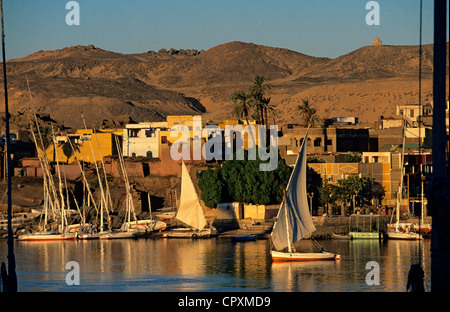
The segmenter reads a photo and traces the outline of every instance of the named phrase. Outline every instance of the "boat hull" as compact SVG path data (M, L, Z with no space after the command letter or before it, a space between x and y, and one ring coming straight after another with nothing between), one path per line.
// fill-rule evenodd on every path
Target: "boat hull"
M381 233L379 232L350 232L349 234L352 238L353 239L381 239Z
M110 233L100 236L100 239L105 239L109 240L114 239L123 239L136 238L138 234L138 231L125 231L127 232L122 232Z
M22 235L18 237L18 241L52 241L71 240L76 240L77 238L77 233L67 233L63 234L47 233L32 233L34 234L30 234Z
M112 233L108 231L103 231L105 232L91 233L79 234L78 237L78 239L83 240L92 240L99 239L103 236L110 234Z
M196 230L188 229L180 228L182 229L177 229L166 231L162 236L162 237L167 238L194 238L192 239L201 238L210 238L212 234L212 230L210 229L205 229L200 231Z
M347 235L333 234L333 238L335 239L344 240L351 240L353 237L351 235Z
M422 235L421 235L417 233L413 233L395 232L388 232L387 235L389 239L404 240L419 240L423 239Z
M300 261L312 261L335 260L340 260L342 259L340 255L335 254L327 252L312 253L284 252L275 251L271 251L271 256L273 261L276 262Z

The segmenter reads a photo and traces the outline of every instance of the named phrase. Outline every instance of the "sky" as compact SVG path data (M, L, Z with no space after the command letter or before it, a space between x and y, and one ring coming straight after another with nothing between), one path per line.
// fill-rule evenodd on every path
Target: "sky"
M313 56L335 58L350 52L363 46L371 45L373 39L378 36L385 45L419 45L419 34L420 0L378 0L379 10L379 25L368 25L365 18L369 14L373 20L374 7L365 8L368 0L156 0L79 0L79 25L67 25L66 16L74 13L73 8L66 9L67 0L3 0L6 55L7 60L22 57L40 50L54 50L76 45L93 45L103 49L126 54L154 51L164 48L207 50L215 46L233 41L250 42L267 46L285 48ZM433 43L433 0L423 0L422 44Z

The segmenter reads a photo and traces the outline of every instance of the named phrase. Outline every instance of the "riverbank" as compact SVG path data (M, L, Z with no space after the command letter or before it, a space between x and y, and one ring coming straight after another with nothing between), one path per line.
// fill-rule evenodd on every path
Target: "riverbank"
M355 227L369 226L382 232L386 231L386 225L391 221L386 216L366 215L362 215L358 218L358 214L351 217L347 216L314 216L312 217L316 230L313 234L315 239L323 240L332 239L334 234L348 234L350 226ZM274 223L274 219L266 220L238 219L240 220L220 219L214 219L211 223L217 230L219 238L230 239L235 236L256 235L258 239L269 239ZM34 215L32 219L30 213L13 219L13 233L16 238L18 233L33 232L38 228L40 217ZM7 234L6 223L5 219L0 228L0 238L6 238ZM156 232L149 235L142 236L156 238L162 237L162 232ZM169 228L177 226L177 221L173 218L170 222L166 220ZM405 219L403 222L418 223L418 217ZM426 217L425 222L431 224L431 217ZM354 224L357 217L360 221L359 224ZM144 215L142 217L148 218L150 216ZM376 220L380 220L377 225Z

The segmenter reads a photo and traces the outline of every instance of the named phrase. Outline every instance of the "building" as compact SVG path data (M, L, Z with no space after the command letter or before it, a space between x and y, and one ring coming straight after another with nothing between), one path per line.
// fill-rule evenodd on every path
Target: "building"
M373 41L373 43L372 41L373 46L381 46L382 44L382 40L381 42L380 38L376 37Z
M417 150L419 147L423 149L430 149L432 145L432 129L429 127L414 128L410 127L405 128L403 127L391 127L393 128L379 129L377 130L378 134L378 149L380 152L387 151L395 151L399 150L404 146L407 151L413 150Z
M307 146L308 153L316 154L329 153L363 152L364 152L369 150L369 128L340 127L330 127L326 128L309 128ZM298 153L305 136L307 128L297 125L288 124L288 125L281 128L282 135L279 139L279 147L281 156L296 154Z
M419 116L431 116L433 112L432 109L432 104L426 104L419 106L419 104L405 104L401 105L397 105L396 108L396 115L406 119L407 120L411 121L414 123L418 122L419 118Z
M115 137L121 132L119 132L112 130L108 131L99 130L94 132L92 129L79 129L76 134L58 135L55 138L55 144L49 144L45 152L48 160L51 162L72 163L77 159L81 162L87 162L91 163L101 161L104 157L109 156L118 155ZM39 147L39 152L42 153L41 147Z
M153 122L149 123L127 124L125 129L123 129L123 133L122 152L124 157L139 157L160 158L160 144L167 142L167 137L162 138L161 133L168 130L168 122Z

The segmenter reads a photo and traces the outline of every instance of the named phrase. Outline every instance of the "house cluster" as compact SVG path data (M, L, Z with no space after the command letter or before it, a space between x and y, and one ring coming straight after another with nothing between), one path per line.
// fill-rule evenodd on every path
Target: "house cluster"
M383 194L373 200L372 205L380 207L395 207L399 185L403 185L403 195L402 210L411 211L416 208L407 205L421 200L432 167L431 142L432 116L432 104L422 105L419 111L419 105L397 105L395 117L387 118L381 117L370 126L360 124L356 117L335 118L325 121L323 125L309 129L307 142L311 179L329 180L332 184L349 175L357 175L375 182L383 188ZM212 138L211 134L204 135L201 129L211 124L224 133L226 126L242 125L244 129L247 123L239 120L226 120L220 123L214 123L202 120L202 115L194 116L168 116L165 122L144 122L126 125L124 129L79 129L75 133L56 136L51 144L44 148L38 146L39 153L45 153L50 162L57 163L68 179L75 179L80 176L83 164L103 161L107 174L120 177L120 166L117 155L122 154L125 159L128 176L143 177L152 175L161 176L181 176L180 160L174 160L171 156L171 147L181 136L173 136L170 130L179 127L189 132L188 141L200 140L202 145ZM278 129L278 144L279 154L288 164L293 165L307 130L303 125L287 124ZM14 176L40 176L42 173L35 149L29 148L26 153L14 147ZM27 135L21 133L14 134L13 146L21 141L34 145ZM189 164L208 165L204 155L200 158L190 157ZM224 136L223 146L236 143L238 134L235 133L231 138ZM240 136L246 149L250 144L250 137L247 131ZM360 161L349 162L347 155L360 155ZM5 176L4 156L1 158L2 177ZM190 156L194 155L193 144L190 144ZM317 205L317 194L314 201Z

